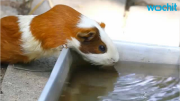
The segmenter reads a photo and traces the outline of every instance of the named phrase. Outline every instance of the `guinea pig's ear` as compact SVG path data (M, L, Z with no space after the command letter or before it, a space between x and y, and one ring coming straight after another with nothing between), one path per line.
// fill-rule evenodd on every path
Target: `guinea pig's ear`
M100 25L102 28L105 28L106 24L105 26L105 23L101 22Z
M86 42L91 40L95 37L96 33L93 31L89 32L79 32L77 35L77 36L80 40L82 42Z

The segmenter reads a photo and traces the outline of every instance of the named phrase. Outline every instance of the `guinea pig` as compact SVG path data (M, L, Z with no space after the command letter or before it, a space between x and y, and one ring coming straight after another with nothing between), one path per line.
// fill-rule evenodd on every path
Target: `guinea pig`
M85 16L71 7L64 5L56 5L48 11L40 15L26 15L8 16L1 19L1 62L12 63L16 63L21 62L26 63L39 58L43 57L47 57L57 53L62 49L64 45L68 48L73 49L79 53L85 60L93 64L98 65L112 65L119 60L119 55L117 49L110 38L109 38L104 29L106 24L97 22Z

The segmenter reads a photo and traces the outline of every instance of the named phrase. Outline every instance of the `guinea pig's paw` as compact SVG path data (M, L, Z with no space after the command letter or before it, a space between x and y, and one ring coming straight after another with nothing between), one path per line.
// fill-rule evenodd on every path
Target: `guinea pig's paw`
M67 47L68 49L67 44L63 44L65 45L62 45L62 47L67 49Z

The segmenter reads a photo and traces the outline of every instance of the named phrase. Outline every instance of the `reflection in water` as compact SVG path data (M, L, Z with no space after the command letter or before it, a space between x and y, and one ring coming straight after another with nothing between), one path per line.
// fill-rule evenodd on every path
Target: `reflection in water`
M79 70L73 74L69 85L65 88L63 93L61 96L60 101L179 101L180 87L179 85L180 79L175 78L171 77L167 78L140 75L136 74L119 74L118 76L117 72L113 71L106 71L94 69L88 69L87 68Z
M109 92L113 91L114 87L114 83L116 82L118 77L118 73L116 71L110 70L101 70L96 68L92 68L93 67L89 68L83 68L79 69L72 74L69 82L70 82L65 89L65 90L61 96L60 101L98 101L99 99L98 97L102 95L108 95L108 91Z

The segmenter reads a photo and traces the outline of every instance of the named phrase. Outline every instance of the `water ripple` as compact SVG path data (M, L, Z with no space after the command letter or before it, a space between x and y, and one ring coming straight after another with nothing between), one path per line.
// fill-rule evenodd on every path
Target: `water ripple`
M108 96L103 96L101 97L101 101L179 101L180 99L180 89L179 82L180 84L180 79L179 79L172 77L164 78L162 77L146 76L134 74L130 74L126 75L119 74L119 76L120 76L115 84L114 90L107 95Z

